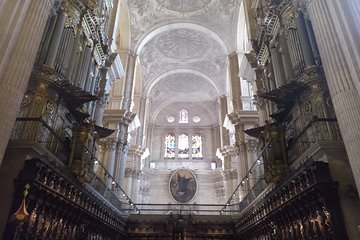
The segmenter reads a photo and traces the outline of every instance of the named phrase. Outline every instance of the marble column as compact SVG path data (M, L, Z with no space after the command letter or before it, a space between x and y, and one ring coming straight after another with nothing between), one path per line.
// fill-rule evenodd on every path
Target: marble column
M0 142L0 164L1 164L11 132L14 126L15 120L19 111L21 102L27 86L42 36L51 8L53 5L53 0L20 1L4 0L0 4L0 32L2 33L0 37L0 77L1 81L0 98L0 112L2 113L0 117L0 131L2 135Z
M360 41L358 25L354 28L350 28L355 23L360 24L359 18L360 14L360 2L356 0L341 1L329 0L308 0L307 4L309 16L312 22L313 27L329 88L333 104L349 159L359 194L360 192L360 163L359 159L360 153L360 94L360 70L359 66L360 60L359 39Z

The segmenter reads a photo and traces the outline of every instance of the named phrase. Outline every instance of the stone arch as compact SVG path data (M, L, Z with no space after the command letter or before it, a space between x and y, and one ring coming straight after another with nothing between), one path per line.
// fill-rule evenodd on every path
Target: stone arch
M224 52L224 53L228 54L230 51L229 52L229 47L226 45L224 41L218 34L211 30L207 28L197 24L191 23L172 23L157 28L148 32L149 33L143 36L134 47L134 51L135 51L137 55L139 55L144 46L153 38L157 35L166 31L174 29L182 28L200 31L206 34L217 41L222 48Z

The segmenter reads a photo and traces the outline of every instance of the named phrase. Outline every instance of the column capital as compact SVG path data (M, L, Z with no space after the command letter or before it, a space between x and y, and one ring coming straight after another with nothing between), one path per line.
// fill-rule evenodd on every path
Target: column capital
M105 141L106 141L105 144L105 148L106 150L110 150L114 151L116 147L117 140L116 139L111 137L112 138L106 138Z

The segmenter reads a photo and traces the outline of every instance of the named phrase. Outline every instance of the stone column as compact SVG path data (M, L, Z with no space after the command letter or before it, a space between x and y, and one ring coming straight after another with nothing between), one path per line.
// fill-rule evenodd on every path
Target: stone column
M360 149L360 141L359 137L360 133L360 89L359 84L360 74L360 70L359 66L360 62L360 32L358 28L360 11L360 2L356 0L339 1L331 0L306 0L308 13L311 20L329 88L332 101L345 146L351 168L357 188L358 193L360 193L360 163L359 159ZM346 196L347 190L343 183L347 182L346 176L351 175L342 164L340 173L338 170L341 158L337 158L336 161L329 161L329 165L333 180L341 179L339 186L339 193L340 201L343 211L345 225L350 239L359 239L360 235L356 228L360 223L358 211L353 210L358 209L359 199Z
M334 107L344 142L356 183L359 194L360 192L360 163L359 159L360 153L360 94L360 70L359 66L360 60L359 39L360 41L358 26L350 31L350 26L356 21L359 25L360 6L360 2L356 0L341 1L327 0L308 0L307 4L309 16L312 22L318 46Z
M146 108L147 102L146 98L142 97L140 99L140 106L139 113L140 125L137 129L137 135L136 144L141 146L144 144L143 137L144 139L145 127L146 121L145 123L146 115Z
M94 116L95 124L99 126L103 126L102 121L103 123L103 116L106 104L108 103L108 95L104 95L101 99L97 100L95 105Z
M221 146L221 147L228 146L230 141L228 131L223 125L224 123L225 117L227 113L227 98L226 96L222 96L219 100L219 106L220 122L221 126L220 126ZM228 170L229 169L231 168L231 160L230 156L225 156L224 159L224 169Z
M95 121L95 124L99 126L103 126L102 124L105 107L108 101L108 94L105 94L105 90L107 81L107 75L108 69L106 68L101 68L100 71L100 78L99 91L98 95L100 99L96 102L93 116Z
M235 112L238 110L242 110L241 93L241 87L239 73L239 67L238 56L235 52L229 56L229 64L230 76L231 94L233 105L234 110Z
M112 177L116 177L114 175L115 162L116 152L116 140L113 138L108 138L106 144L106 151L104 161L104 165L106 169ZM112 180L109 180L108 183L109 185L107 186L111 186L111 184Z
M124 178L124 190L127 195L131 198L132 188L132 180L133 170L130 168L126 168Z
M256 150L257 145L257 141L253 140L246 140L247 159L248 161L248 171L252 165L255 163L257 157ZM249 179L249 185L250 189L257 183L259 175L258 177L256 170L256 165L251 172L250 172L248 177Z
M0 39L0 77L1 81L0 98L0 112L2 113L0 117L0 131L2 135L0 142L0 165L2 162L3 156L14 125L15 120L19 111L20 106L33 66L42 36L53 2L52 0L23 1L3 0L0 4L0 32L2 33Z
M122 141L120 141L121 149L118 154L119 154L119 161L117 164L117 171L116 176L118 183L122 186L123 186L125 175L126 166L126 162L128 150L128 145L124 145L124 142Z
M132 181L131 198L134 203L138 203L139 202L139 198L140 182L140 171L135 171L133 172Z
M125 87L123 95L122 108L128 111L131 111L131 104L133 99L134 89L134 76L135 72L136 60L137 56L133 53L129 52L127 56L126 68L125 73L126 71L125 78Z

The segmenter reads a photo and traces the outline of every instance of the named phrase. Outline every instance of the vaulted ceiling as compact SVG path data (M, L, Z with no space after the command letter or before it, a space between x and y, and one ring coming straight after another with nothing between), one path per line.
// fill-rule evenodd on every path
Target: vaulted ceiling
M191 105L201 104L209 108L214 107L219 96L226 94L227 57L231 52L236 51L238 14L241 0L127 0L130 30L130 48L138 54L142 73L142 92L149 98L151 111L154 115L174 106L191 108Z

